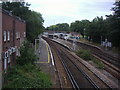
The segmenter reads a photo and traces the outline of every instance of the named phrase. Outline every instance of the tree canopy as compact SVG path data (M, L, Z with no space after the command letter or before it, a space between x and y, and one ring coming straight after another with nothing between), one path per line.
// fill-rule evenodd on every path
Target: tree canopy
M102 15L101 17L97 17L92 20L93 21L85 20L80 20L82 21L76 20L76 21L71 23L70 26L68 25L59 24L53 25L49 27L46 28L49 30L57 30L55 31L59 30L68 31L76 32L80 33L83 37L86 36L84 37L89 37L89 40L93 40L91 41L99 43L101 42L101 38L104 42L106 38L107 39L109 40L107 41L111 41L113 46L120 47L120 1L113 4L116 5L111 9L114 13L111 15L106 15L106 19L103 19ZM66 27L68 28L65 28Z
M41 14L37 12L33 11L32 12L29 8L30 4L23 2L3 2L2 4L2 8L11 12L12 14L17 16L20 17L20 18L25 20L26 22L26 30L27 38L30 42L34 42L34 39L38 37L38 36L43 30L44 29L43 24L44 21Z
M68 32L69 30L69 24L65 23L58 23L60 24L52 25L46 28L48 30L60 31L64 31Z

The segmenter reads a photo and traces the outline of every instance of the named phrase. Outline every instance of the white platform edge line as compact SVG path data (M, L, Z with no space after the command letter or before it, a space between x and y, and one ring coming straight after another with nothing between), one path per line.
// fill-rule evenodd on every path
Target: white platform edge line
M51 58L53 67L55 65L54 62L52 53L51 49L49 45L45 40L41 38L48 46Z

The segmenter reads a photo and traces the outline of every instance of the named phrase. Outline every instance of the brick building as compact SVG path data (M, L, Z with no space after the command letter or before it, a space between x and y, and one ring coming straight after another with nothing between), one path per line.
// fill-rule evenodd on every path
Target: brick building
M0 8L0 90L2 89L2 56L1 58L2 52L2 13Z
M2 40L1 38L2 42L2 72L4 71L6 72L8 67L14 64L15 62L16 56L19 56L20 55L18 49L19 49L21 44L24 40L26 36L25 33L26 35L26 25L25 21L18 17L13 15L9 12L3 9L2 10L2 33L1 31L2 35Z

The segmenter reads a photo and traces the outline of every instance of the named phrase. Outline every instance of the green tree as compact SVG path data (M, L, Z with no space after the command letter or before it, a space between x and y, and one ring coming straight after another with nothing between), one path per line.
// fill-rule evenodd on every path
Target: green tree
M37 57L34 52L34 49L30 47L30 45L29 40L28 42L27 40L23 42L23 44L20 48L20 55L17 59L16 62L17 60L17 64L22 65L24 65L28 63L34 63L35 60L37 60Z
M17 16L25 20L26 22L26 29L27 39L31 42L33 43L35 38L37 38L38 35L44 30L43 23L44 21L41 14L34 11L31 11L29 8L30 4L23 2L3 2L2 5L3 9L10 11L12 14Z
M46 28L46 30L50 30L59 31L64 31L69 32L70 28L69 30L69 24L65 23L58 23L60 24L52 25Z
M107 15L107 17L106 21L108 25L108 28L107 29L109 33L107 35L109 40L112 42L113 46L115 46L120 48L120 41L119 43L120 39L120 0L118 3L117 1L114 5L116 6L111 9L112 11L113 9L114 13L113 15Z
M89 20L84 20L78 21L79 20L76 21L72 23L71 22L70 29L71 31L78 32L84 37L87 27L90 22Z
M101 36L104 38L106 38L106 35L107 33L105 19L104 21L103 17L97 17L95 18L94 18L92 22L88 24L86 32L86 35L90 37L91 40L92 38L93 42L100 42L101 40Z
M27 30L27 39L32 42L34 42L34 41L38 36L41 32L42 34L43 29L44 31L43 23L44 21L41 14L34 11L31 11L31 12L28 17L30 17L26 20L27 24L26 28Z
M60 23L62 24L56 24L56 26L57 26L59 31L69 31L69 24L65 23Z

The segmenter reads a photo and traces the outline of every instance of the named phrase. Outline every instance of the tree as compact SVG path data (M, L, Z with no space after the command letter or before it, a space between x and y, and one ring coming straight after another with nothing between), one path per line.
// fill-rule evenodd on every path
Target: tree
M109 40L112 42L113 46L115 46L120 48L120 41L119 43L120 39L120 0L118 3L117 1L114 5L116 6L111 9L112 10L114 11L113 15L107 15L107 17L106 21L108 24L108 28L107 29L109 33L107 35Z
M71 31L78 32L84 37L85 31L86 30L89 23L90 23L89 20L84 20L78 21L79 20L76 21L72 23L71 22L70 29Z
M58 23L60 24L52 25L46 28L46 30L50 30L59 31L64 31L69 32L70 28L69 30L69 24L65 23Z
M29 63L33 64L35 61L36 59L37 61L37 56L35 55L34 50L33 48L30 48L30 44L29 41L25 40L27 41L24 41L22 46L20 48L20 57L17 58L17 64L22 65L28 64Z
M56 24L56 26L57 26L59 31L69 31L69 24L65 23L60 23L62 24Z
M34 11L31 11L31 12L28 17L29 17L26 22L27 22L27 28L26 26L27 32L27 39L32 42L34 42L34 41L38 36L41 32L42 34L43 28L44 30L43 23L44 21L41 14Z
M34 11L29 10L29 8L30 4L23 2L3 2L2 5L3 9L10 11L12 14L17 16L25 20L26 22L26 30L27 38L30 42L34 43L35 38L37 38L37 37L43 30L44 29L43 24L44 21L41 14Z
M104 38L106 38L107 31L106 30L106 24L104 19L103 21L103 17L97 17L93 19L91 23L88 24L86 32L86 35L90 37L91 40L92 38L93 42L100 42L101 40L101 36Z
M118 17L119 19L120 15L120 1L113 4L116 6L111 9L112 10L114 11L114 16Z

